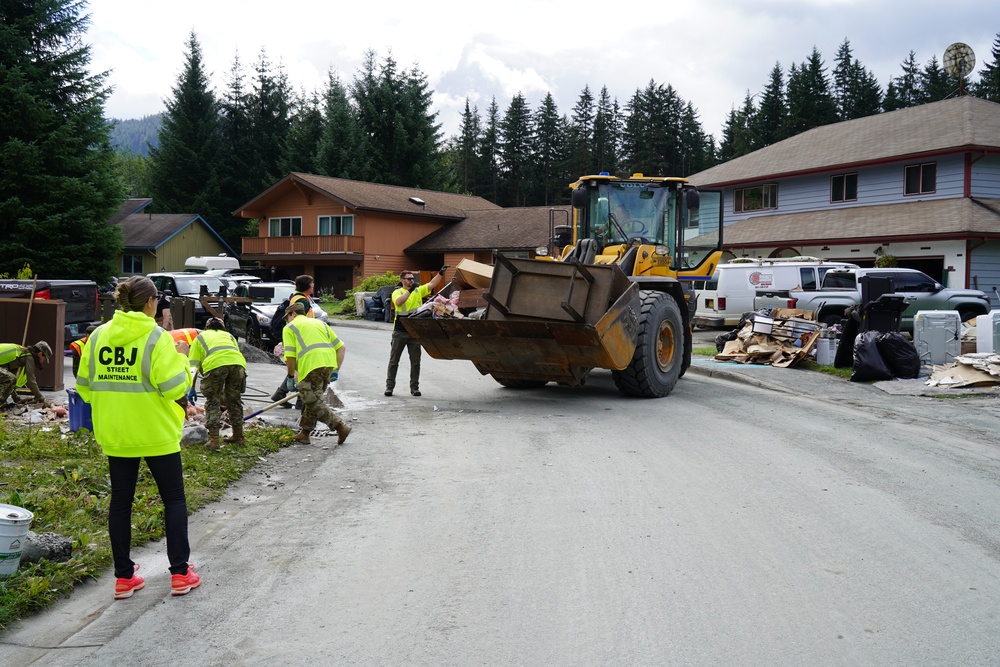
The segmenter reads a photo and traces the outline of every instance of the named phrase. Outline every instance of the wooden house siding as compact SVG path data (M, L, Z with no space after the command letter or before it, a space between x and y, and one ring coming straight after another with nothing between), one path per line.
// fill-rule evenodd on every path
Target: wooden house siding
M974 252L968 253L970 257L969 268L969 287L982 290L990 296L991 309L1000 309L1000 301L992 290L994 286L1000 286L1000 242L992 241L977 247Z
M199 220L192 224L187 226L156 249L157 261L156 267L148 271L160 271L165 266L167 271L183 271L188 257L197 256L213 256L228 251Z
M987 198L1000 198L1000 155L988 155L974 162L971 169L971 186L970 193L972 197Z

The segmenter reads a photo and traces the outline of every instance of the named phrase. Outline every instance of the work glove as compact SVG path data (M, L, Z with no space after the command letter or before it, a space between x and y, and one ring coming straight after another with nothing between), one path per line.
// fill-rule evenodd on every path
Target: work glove
M450 265L444 265L439 269L438 273L443 276L446 272L449 267L450 269Z
M337 370L333 370L330 377L330 381L337 381L339 374Z
M290 393L297 391L297 385L294 376L287 376L285 383L285 390Z

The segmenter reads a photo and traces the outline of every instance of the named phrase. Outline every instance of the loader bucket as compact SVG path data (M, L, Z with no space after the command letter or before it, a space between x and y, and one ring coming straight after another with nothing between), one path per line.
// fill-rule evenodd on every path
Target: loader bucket
M630 363L636 347L640 300L638 289L616 265L583 265L551 261L510 259L500 256L494 270L490 291L483 295L489 305L485 319L439 319L412 317L403 319L404 327L436 359L470 359L481 373L489 374L502 383L553 381L570 385L579 385L592 367L622 370Z

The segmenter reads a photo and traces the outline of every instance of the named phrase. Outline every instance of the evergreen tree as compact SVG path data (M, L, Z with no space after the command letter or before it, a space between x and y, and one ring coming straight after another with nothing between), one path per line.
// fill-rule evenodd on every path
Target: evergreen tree
M282 67L273 68L265 50L261 49L254 71L248 103L253 158L244 168L245 195L233 203L234 207L248 200L272 184L281 175L279 164L283 155L291 123L290 116L290 101L292 96L287 76Z
M126 198L145 198L149 196L147 169L147 160L143 156L127 149L114 152L114 168L122 184Z
M616 101L612 101L607 87L603 86L599 95L594 120L592 156L594 169L598 173L605 171L612 174L618 170L618 145L621 133L620 122L616 110Z
M971 89L972 93L976 96L984 99L996 102L1000 102L1000 33L998 33L993 44L991 53L993 61L984 63L984 68L981 73L979 80Z
M916 61L915 54L911 49L907 58L901 65L903 72L901 76L891 79L887 87L887 91L883 104L883 110L887 112L910 107L923 103L923 98L919 79L920 71Z
M156 210L162 212L199 214L235 249L240 249L244 223L237 221L224 209L217 170L221 155L219 104L209 83L196 33L189 34L184 68L172 90L173 96L166 101L166 110L158 137L160 146L151 152L148 165L151 192Z
M224 146L226 150L220 150L216 167L216 174L221 202L232 205L227 210L232 211L253 197L257 192L250 192L249 183L250 168L257 160L256 148L253 143L250 92L247 88L246 77L238 52L234 57L227 79L227 87L219 103L218 127L220 146Z
M482 131L481 126L481 120L477 107L471 107L467 97L455 146L457 152L456 165L458 192L477 195L479 191L480 180L483 175L481 156L479 152Z
M436 155L438 150L440 124L436 124L436 113L431 111L431 96L425 76L415 68L402 74L398 72L395 61L389 55L379 67L375 52L369 51L352 86L352 95L357 107L357 119L372 149L372 179L376 182L434 189L441 183L441 175L437 169Z
M500 204L504 206L525 206L530 174L530 162L533 139L533 132L531 111L523 95L519 93L513 97L500 123L500 132L502 139L500 145L500 161L504 184L502 200Z
M282 158L278 166L281 177L291 172L317 173L317 154L323 131L323 115L320 109L319 95L315 92L307 96L303 90L292 102L290 124L284 147Z
M372 153L366 137L357 120L355 111L348 99L346 89L332 70L328 75L327 87L323 95L324 105L323 109L324 119L316 157L316 169L319 174L333 177L367 181L373 179Z
M501 178L500 155L500 145L501 141L499 108L494 96L487 110L479 151L481 157L485 175L480 195L494 203L499 203Z
M836 65L833 70L833 93L839 120L848 120L872 115L881 111L882 101L882 94L876 78L858 60L853 57L849 42L846 38L835 56Z
M26 263L41 279L82 278L104 283L121 268L114 262L122 250L120 228L106 224L125 192L114 166L115 157L109 143L109 126L104 119L104 104L110 91L105 84L107 73L89 74L90 47L82 42L90 18L81 14L82 3L69 0L28 1L6 0L0 4L0 164L5 166L0 172L0 271L15 275Z
M760 97L760 104L754 115L754 123L755 145L759 148L771 145L786 138L784 131L786 125L787 111L784 86L783 73L780 63L776 62L771 71L769 81Z
M567 201L568 197L567 183L571 182L564 171L566 129L564 119L560 117L553 96L548 92L534 115L533 122L535 130L535 139L532 153L533 175L531 205L553 205Z
M758 111L754 104L753 98L748 89L741 110L732 109L723 128L723 135L724 139L720 151L720 159L727 161L747 154L763 146L757 134L758 118Z
M786 136L793 136L802 132L837 121L836 104L825 73L825 68L819 51L814 47L809 58L797 68L793 67L789 75L787 95L789 113L786 126Z
M959 83L957 78L952 76L943 69L934 54L921 72L919 78L922 104L943 100L958 94Z
M568 140L568 168L573 174L584 175L598 172L593 153L594 99L588 85L584 87L572 111Z

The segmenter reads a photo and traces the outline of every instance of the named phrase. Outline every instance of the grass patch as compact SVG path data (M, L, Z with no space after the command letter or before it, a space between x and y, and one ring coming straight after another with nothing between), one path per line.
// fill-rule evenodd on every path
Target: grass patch
M703 347L694 347L691 353L695 356L707 356L714 357L718 353L715 346L707 346Z
M0 502L22 507L34 513L31 531L38 533L53 532L72 540L74 556L67 562L22 563L16 574L0 578L0 632L12 622L45 608L72 591L74 584L89 578L95 578L112 564L107 522L110 488L106 459L90 431L62 434L58 428L47 430L0 419ZM193 512L220 498L232 483L240 478L264 456L292 443L293 430L269 428L247 429L245 445L228 445L218 452L209 452L200 445L182 449L188 512ZM140 469L133 512L133 547L161 538L164 532L162 505L149 469L143 465Z
M831 365L820 365L812 361L805 360L796 365L797 367L806 370L814 371L844 379L849 379L853 373L853 368L849 367L845 368L837 368Z

